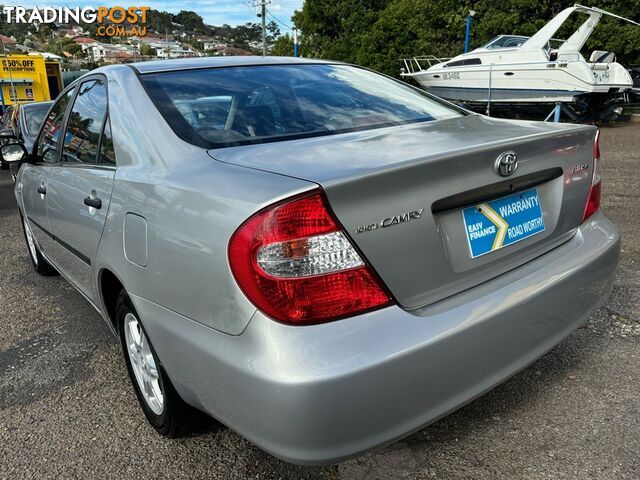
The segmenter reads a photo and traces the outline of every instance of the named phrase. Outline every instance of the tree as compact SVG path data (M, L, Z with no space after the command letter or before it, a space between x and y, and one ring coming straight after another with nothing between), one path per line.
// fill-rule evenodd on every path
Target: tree
M272 51L271 50L270 55L277 56L293 56L293 37L288 34L277 37L274 43Z
M38 32L39 38L43 41L45 41L51 37L52 30L51 29L49 25L45 24L39 26Z
M173 19L173 15L167 12L150 9L147 13L147 28L150 30L162 33L166 31L171 31L173 27L172 24Z
M186 30L195 31L205 31L205 26L202 17L193 11L181 11L176 15L174 17L174 21L179 24L183 25Z
M239 25L234 28L230 27L230 32L228 38L230 40L234 39L241 42L247 43L251 41L260 41L262 37L261 36L262 34L261 25L256 23L247 23L243 25Z
M140 55L145 56L156 56L156 49L152 48L150 44L146 43L141 43L139 48L140 52Z
M400 59L418 55L430 54L445 57L460 53L463 49L466 16L464 7L454 0L433 0L429 2L418 0L393 0L370 28L361 35L355 55L355 62L394 76L400 73Z
M82 49L80 45L76 43L71 39L66 37L59 37L49 42L47 50L51 53L61 56L63 56L67 53L78 57L82 56Z
M273 41L281 35L281 32L279 27L277 23L273 20L266 25L267 36L269 40Z
M349 62L355 62L362 38L366 32L378 19L381 13L392 0L306 0L301 11L294 12L293 19L294 23L301 29L305 39L302 45L302 55L341 60Z

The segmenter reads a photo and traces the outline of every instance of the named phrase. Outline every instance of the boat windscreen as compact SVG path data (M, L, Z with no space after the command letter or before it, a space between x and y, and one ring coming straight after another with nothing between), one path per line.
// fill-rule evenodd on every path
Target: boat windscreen
M519 36L502 35L493 39L481 48L492 49L511 48L515 48L519 47L527 41L531 37Z

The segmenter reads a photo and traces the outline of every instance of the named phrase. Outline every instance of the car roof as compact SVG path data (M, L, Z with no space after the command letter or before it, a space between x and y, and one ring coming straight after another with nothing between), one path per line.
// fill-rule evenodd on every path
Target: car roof
M241 66L270 65L297 64L334 64L343 62L333 62L324 60L292 57L258 56L223 56L219 57L200 57L175 59L156 61L140 62L128 64L142 74L169 71L222 67Z

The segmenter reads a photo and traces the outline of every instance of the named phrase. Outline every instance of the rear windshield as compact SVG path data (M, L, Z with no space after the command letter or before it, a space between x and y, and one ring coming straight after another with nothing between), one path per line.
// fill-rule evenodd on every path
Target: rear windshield
M45 104L43 105L34 105L27 107L23 107L23 113L25 116L26 133L32 137L36 135L43 121L46 114L50 108L51 104Z
M455 117L463 114L452 107L402 83L358 67L339 65L308 65L299 65L231 67L146 74L141 77L147 90L163 115L179 136L189 142L207 148L213 148L334 134Z

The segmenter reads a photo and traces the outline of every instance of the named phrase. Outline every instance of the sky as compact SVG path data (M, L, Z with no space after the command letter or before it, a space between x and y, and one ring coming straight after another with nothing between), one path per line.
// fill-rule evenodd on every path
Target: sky
M56 0L44 0L39 2L25 1L16 2L8 1L2 3L8 5L21 5L27 8L50 6L55 7L60 6L75 7L120 6L126 7L131 6L148 6L154 9L176 13L182 10L190 10L194 11L204 18L205 23L213 25L221 25L225 23L232 25L242 24L248 22L260 22L256 14L259 8L251 6L260 0L222 0L202 1L198 0L170 1L138 0L134 2L102 0L95 1L79 0L70 0L66 1ZM282 31L287 31L283 24L291 27L291 16L294 10L301 8L303 0L272 0L266 7L270 14L266 18L272 21L274 16L283 23L278 24Z

